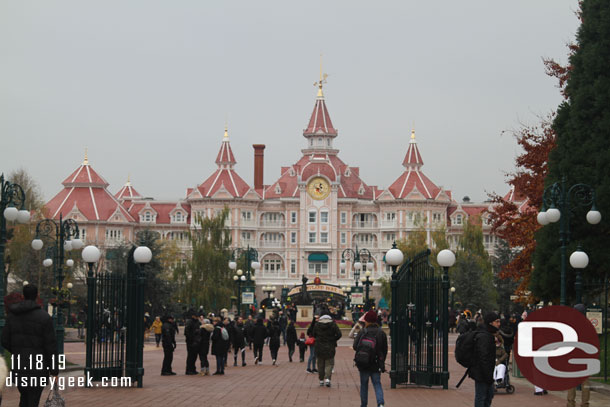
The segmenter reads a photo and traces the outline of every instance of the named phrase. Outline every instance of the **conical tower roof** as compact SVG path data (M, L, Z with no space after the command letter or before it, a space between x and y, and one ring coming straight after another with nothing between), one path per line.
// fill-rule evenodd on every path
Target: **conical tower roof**
M138 199L142 198L141 194L136 191L133 187L130 181L129 175L127 181L123 186L115 195L118 200L123 201Z

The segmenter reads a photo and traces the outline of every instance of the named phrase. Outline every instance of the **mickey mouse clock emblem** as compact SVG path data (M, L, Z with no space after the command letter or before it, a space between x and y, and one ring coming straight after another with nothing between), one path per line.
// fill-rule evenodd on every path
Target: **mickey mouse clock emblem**
M330 186L327 180L321 177L314 177L309 183L307 187L307 191L312 198L316 200L321 200L326 198L330 193Z

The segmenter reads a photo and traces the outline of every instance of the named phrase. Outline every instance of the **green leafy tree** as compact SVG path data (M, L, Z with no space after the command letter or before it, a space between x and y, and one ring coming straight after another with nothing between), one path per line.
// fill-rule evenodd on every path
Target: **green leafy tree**
M494 250L495 256L492 261L493 268L494 284L497 290L498 306L500 311L510 313L520 310L522 307L513 302L510 298L515 292L520 282L510 278L502 278L502 271L504 267L514 261L515 257L519 254L519 251L511 248L505 240L499 240Z
M184 303L194 305L203 305L206 310L217 310L230 305L230 298L234 293L234 284L230 270L227 266L227 262L230 256L230 250L231 238L229 229L224 225L229 213L229 209L225 207L223 211L211 218L197 216L195 220L195 230L191 233L192 253L192 258L185 269L180 268L176 271L175 275L181 284Z
M450 269L450 277L453 285L456 289L455 297L457 301L461 302L464 306L471 308L489 310L496 309L497 305L496 301L497 295L493 282L492 266L484 246L482 229L480 219L469 219L464 225L464 230L457 253L455 266Z
M571 46L571 53L564 77L565 83L564 95L566 99L560 104L553 125L556 136L556 147L549 155L549 172L545 182L546 187L566 177L568 186L580 183L589 184L596 190L596 207L604 216L600 224L593 226L584 221L589 207L580 207L573 212L570 225L571 243L568 249L568 256L579 245L589 254L590 262L583 275L584 281L601 278L610 260L610 224L607 219L610 211L610 72L607 65L610 58L610 3L606 0L584 0L580 2L581 8L579 15L582 23L577 32L575 45ZM534 260L535 267L531 279L530 287L535 294L545 300L554 300L559 297L560 283L558 273L560 263L558 239L560 226L556 223L541 228L536 235L537 245ZM573 298L574 274L568 264L568 296Z

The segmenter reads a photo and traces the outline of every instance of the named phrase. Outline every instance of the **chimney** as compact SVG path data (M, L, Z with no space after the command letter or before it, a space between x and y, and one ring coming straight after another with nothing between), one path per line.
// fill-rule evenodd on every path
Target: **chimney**
M263 182L264 160L264 150L266 146L263 144L253 144L254 152L254 189L258 190L263 188Z

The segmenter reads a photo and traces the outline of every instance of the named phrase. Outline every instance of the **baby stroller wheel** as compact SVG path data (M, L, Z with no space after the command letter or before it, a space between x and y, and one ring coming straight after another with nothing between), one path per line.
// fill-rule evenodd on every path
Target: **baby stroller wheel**
M512 385L508 385L506 388L506 392L509 394L513 394L515 390L515 387Z

